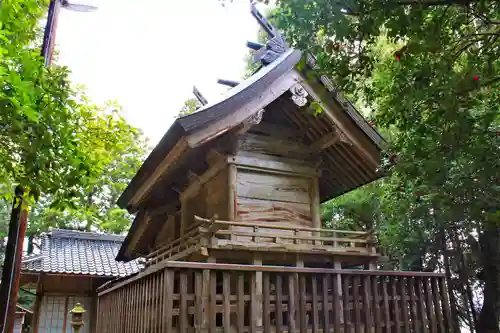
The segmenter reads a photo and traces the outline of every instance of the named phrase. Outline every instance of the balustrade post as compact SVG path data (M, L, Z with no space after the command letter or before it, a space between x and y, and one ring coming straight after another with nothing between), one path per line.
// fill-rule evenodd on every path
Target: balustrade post
M252 311L250 320L255 322L256 327L262 327L263 323L263 306L262 298L263 288L263 275L262 271L256 271L252 279L251 284L251 307ZM253 260L253 265L263 265L262 257L259 253L255 253ZM268 316L270 314L264 314L264 315Z
M338 309L340 323L344 323L343 306L343 302L339 301L341 300L343 296L342 283L342 274L336 274L336 278L333 280L336 282L333 286L333 296L332 307L337 311ZM334 269L342 270L341 260L335 260L334 263ZM336 296L339 299L335 299Z
M253 226L253 234L254 234L252 238L252 241L256 243L258 243L260 241L260 237L256 235L259 233L259 227L257 226Z

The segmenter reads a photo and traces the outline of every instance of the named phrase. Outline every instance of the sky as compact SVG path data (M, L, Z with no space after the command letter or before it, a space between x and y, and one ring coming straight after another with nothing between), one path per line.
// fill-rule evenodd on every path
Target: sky
M84 84L92 101L100 104L108 100L114 100L123 106L123 114L131 124L141 129L150 140L150 145L155 145L167 130L186 99L193 97L192 86L196 86L209 102L217 100L228 88L215 83L218 78L238 80L243 76L245 70L246 40L256 41L258 25L250 13L248 0L235 0L223 7L219 0L75 0L72 3L82 3L97 6L99 10L89 13L73 12L65 9L61 10L57 29L56 46L59 53L56 63L70 67L73 84Z

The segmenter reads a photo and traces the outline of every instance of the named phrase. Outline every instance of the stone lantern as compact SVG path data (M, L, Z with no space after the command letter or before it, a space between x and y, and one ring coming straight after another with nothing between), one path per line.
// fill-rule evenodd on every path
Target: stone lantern
M73 328L75 333L79 333L80 329L84 326L83 316L86 311L80 303L76 303L74 308L70 311L71 317L71 325Z

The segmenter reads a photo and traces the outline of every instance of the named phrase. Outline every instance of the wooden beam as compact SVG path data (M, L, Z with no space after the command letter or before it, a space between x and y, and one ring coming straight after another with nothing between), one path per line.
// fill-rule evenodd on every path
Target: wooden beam
M211 166L216 164L220 161L224 159L224 154L223 154L217 150L212 148L207 152L206 159L207 164L208 164Z
M321 171L317 168L296 164L291 164L284 162L269 159L265 159L245 156L237 155L235 156L228 156L227 160L229 164L234 164L240 167L247 169L258 170L266 170L266 172L285 174L303 175L309 177L318 177L321 175Z
M342 106L337 103L323 84L318 80L310 79L307 74L313 71L306 71L304 74L295 69L292 75L307 91L315 100L321 102L325 114L339 129L359 150L362 155L365 156L375 169L380 166L380 152L375 144L356 124L345 111Z
M278 124L274 124L267 122L261 122L253 126L250 130L252 132L258 132L266 135L273 136L278 138L285 139L301 137L305 134L305 131L301 130L294 129L289 127Z
M142 210L141 210L136 217L137 221L133 221L138 223L138 227L132 238L129 243L125 252L125 256L130 257L130 252L134 250L141 237L143 233L147 228L151 220L149 216L146 211Z
M148 214L153 217L154 216L172 212L176 210L176 206L175 205L167 204L162 206L154 208L155 209L148 210Z
M207 182L214 177L221 171L226 167L227 163L225 159L223 159L216 164L212 166L206 171L202 175L198 176L198 180L190 184L180 195L181 202L187 198L192 196Z
M340 134L336 131L332 132L330 132L311 144L310 149L316 153L318 153L327 148L335 144L340 141Z
M200 180L200 176L196 174L196 173L191 170L188 170L187 172L187 176L190 184L195 182L199 182Z
M154 171L141 185L130 200L130 205L136 207L139 203L161 177L179 166L179 161L184 153L186 152L189 146L187 141L185 137L181 137L179 140L157 167Z
M273 137L255 134L247 133L244 135L240 135L237 141L237 147L239 151L244 151L252 153L257 153L276 156L282 156L287 158L303 160L310 159L313 157L313 153L307 145L301 142L280 139Z

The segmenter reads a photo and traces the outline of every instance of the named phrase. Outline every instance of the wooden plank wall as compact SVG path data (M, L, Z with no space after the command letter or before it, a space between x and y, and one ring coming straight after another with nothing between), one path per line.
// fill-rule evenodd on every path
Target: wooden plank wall
M236 180L237 193L236 220L251 223L270 223L290 226L321 227L312 222L319 222L319 217L312 216L320 211L312 205L320 205L316 199L319 194L315 185L318 180L317 175L303 172L304 166L314 170L312 161L314 157L309 148L301 143L290 138L279 137L275 132L269 131L268 135L249 133L242 134L238 140L238 156L249 156L254 160L262 161L259 166L253 167L249 165L238 165ZM277 231L271 229L267 230L259 229L259 232L275 233ZM238 240L246 240L239 236ZM277 169L278 163L281 169ZM266 241L264 238L259 241Z
M205 264L196 264L200 267L179 269L169 268L163 269L110 291L102 291L99 297L98 333L147 333L174 332L178 333L199 332L220 333L275 332L345 332L366 333L371 332L440 333L451 332L450 314L444 277L438 274L422 274L406 272L334 271L330 272L311 269L294 270L287 267L285 271L258 266L257 272L241 266L229 265ZM263 293L258 293L254 286L259 273L262 279ZM259 324L254 318L264 318Z
M312 227L311 213L311 200L309 194L312 180L304 177L290 176L254 171L248 171L239 169L237 173L237 215L239 221L250 222L279 222L292 225L295 224L308 227Z

